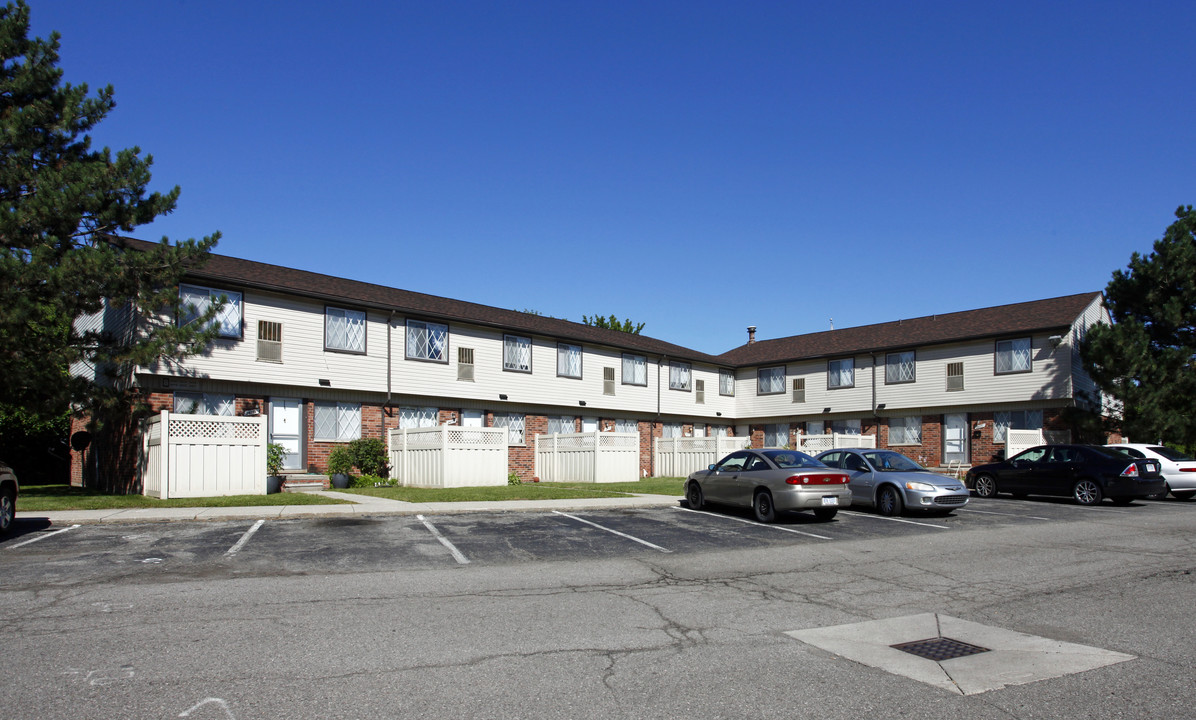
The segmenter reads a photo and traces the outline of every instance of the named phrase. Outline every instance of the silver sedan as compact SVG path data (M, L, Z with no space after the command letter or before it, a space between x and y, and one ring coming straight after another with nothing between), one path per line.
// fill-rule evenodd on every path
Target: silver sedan
M850 484L853 505L874 506L880 514L888 516L901 515L904 509L948 512L969 502L970 493L961 480L931 472L905 456L894 451L863 448L829 450L818 455L817 459L829 466L843 469L851 473Z
M686 497L690 509L701 509L707 502L732 506L751 507L759 522L773 522L778 511L811 509L819 520L830 520L836 515L838 508L848 506L851 501L847 474L830 468L806 454L797 451L768 449L764 450L743 450L732 453L704 470L689 474L686 483Z

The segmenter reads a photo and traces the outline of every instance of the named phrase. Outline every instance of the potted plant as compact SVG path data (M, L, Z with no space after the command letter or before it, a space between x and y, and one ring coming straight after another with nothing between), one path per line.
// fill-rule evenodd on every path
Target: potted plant
M349 474L354 465L352 455L347 447L337 447L330 452L328 460L328 470L332 487L340 489L348 488L350 484Z
M287 454L285 447L276 443L271 443L267 445L266 454L266 490L267 494L280 492L282 481L281 472L283 463Z

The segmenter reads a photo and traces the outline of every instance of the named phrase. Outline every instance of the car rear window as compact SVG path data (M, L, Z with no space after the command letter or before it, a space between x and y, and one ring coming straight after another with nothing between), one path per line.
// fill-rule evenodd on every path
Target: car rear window
M1176 450L1162 446L1152 446L1148 449L1172 461L1191 461L1195 459L1185 454Z
M827 467L825 464L806 454L796 451L772 451L764 453L777 467L785 469L794 468L808 468Z

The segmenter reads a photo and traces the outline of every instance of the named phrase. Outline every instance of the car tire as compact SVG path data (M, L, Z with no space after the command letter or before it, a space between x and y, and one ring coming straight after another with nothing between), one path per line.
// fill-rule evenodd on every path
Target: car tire
M1183 501L1188 501L1196 497L1196 492L1187 492L1177 493L1172 490L1172 495L1176 500Z
M691 482L686 493L686 498L689 508L693 510L699 510L703 508L704 504L704 500L702 491L699 485L695 482Z
M1084 505L1098 505L1104 497L1100 487L1095 481L1088 479L1081 479L1073 486L1073 496L1077 503Z
M0 491L0 536L6 535L9 531L15 519L15 494L9 490Z
M983 498L991 498L997 496L997 486L995 477L987 474L981 474L976 477L973 483L973 488L977 496Z
M828 521L834 518L838 512L838 508L818 508L813 511L816 518L821 521Z
M881 515L890 517L901 515L903 510L903 503L900 492L894 487L890 485L886 485L879 490L876 503L877 510Z
M773 499L770 492L766 490L761 490L754 495L752 507L757 520L762 523L770 523L774 521L776 516L775 508L773 504Z

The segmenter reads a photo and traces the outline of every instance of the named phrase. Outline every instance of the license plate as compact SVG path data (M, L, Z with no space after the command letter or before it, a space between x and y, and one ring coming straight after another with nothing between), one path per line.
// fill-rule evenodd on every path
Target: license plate
M838 496L824 496L822 499L822 506L838 506Z
M1158 471L1158 466L1152 462L1146 463L1146 468L1148 472L1153 473Z

